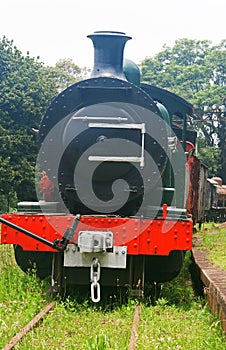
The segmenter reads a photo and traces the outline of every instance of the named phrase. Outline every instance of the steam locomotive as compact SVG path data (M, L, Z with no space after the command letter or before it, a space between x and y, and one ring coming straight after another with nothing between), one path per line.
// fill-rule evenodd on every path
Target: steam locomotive
M180 97L166 90L150 85L141 83L140 70L134 62L123 58L124 46L130 37L121 32L111 32L99 31L87 36L92 40L94 48L94 66L90 78L74 84L53 99L41 121L39 131L39 151L36 174L38 180L42 172L41 187L37 187L39 202L19 202L17 212L4 214L1 218L2 226L1 244L14 244L16 262L25 272L35 265L38 277L44 278L51 275L53 289L62 291L66 288L84 286L90 289L91 298L95 303L101 299L101 287L127 287L134 296L149 292L153 284L170 280L180 272L186 251L192 249L192 236L193 220L187 208L189 193L189 151L195 147L196 133L187 128L187 117L192 114L192 105Z

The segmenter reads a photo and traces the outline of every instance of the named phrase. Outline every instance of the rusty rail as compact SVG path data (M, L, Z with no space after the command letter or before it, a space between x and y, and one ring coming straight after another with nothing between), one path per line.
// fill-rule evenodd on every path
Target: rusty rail
M53 304L52 302L46 307L37 315L18 333L11 339L9 343L4 346L2 350L8 350L13 349L16 344L38 323L41 319L53 309Z
M141 305L137 305L134 311L134 315L133 320L131 331L130 342L128 350L136 350L136 344L138 335L137 330L139 325L141 309Z

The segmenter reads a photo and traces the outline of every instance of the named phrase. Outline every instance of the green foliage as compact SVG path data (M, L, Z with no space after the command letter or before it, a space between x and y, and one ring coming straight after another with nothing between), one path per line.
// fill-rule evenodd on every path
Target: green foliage
M225 122L220 113L205 113L204 106L221 105L226 97L226 40L224 40L218 45L212 46L210 41L204 40L200 40L178 39L172 48L164 46L162 50L152 58L146 58L141 64L141 68L143 77L143 81L169 90L190 101L193 105L196 116L192 123L198 132L205 140L205 146L218 146L221 154L220 159L216 147L213 152L218 157L213 158L209 148L205 151L199 151L206 164L211 164L210 172L216 171L215 175L217 174L224 178L226 171L226 167ZM207 159L208 155L210 155L211 159Z
M162 50L152 58L146 58L141 64L142 75L143 81L163 88L167 88L185 98L189 98L192 103L196 102L195 100L196 94L200 91L205 91L208 95L208 91L213 85L222 86L221 95L216 97L219 103L226 93L226 83L225 62L226 58L225 41L223 41L220 45L212 47L210 41L205 40L199 41L200 40L178 39L172 48L164 46ZM200 105L195 105L195 107L203 107L203 99Z
M15 132L13 133L9 130L1 128L0 137L0 182L1 194L7 199L7 208L2 205L1 210L8 210L10 207L15 205L12 201L15 196L14 193L16 193L19 200L25 200L23 199L31 200L35 198L34 177L34 171L37 151L36 140L33 134L27 132L20 128Z
M208 168L208 177L210 177L210 178L217 175L219 167L220 161L220 150L218 147L214 146L210 146L207 144L205 144L205 139L198 138L198 156Z
M192 100L192 102L196 108L196 112L200 114L200 116L202 115L204 106L210 106L219 104L225 95L226 94L226 90L224 85L220 85L215 84L211 85L208 85L208 88L202 89L198 91L197 92L194 96ZM202 124L199 124L198 127L202 128ZM211 136L212 132L209 132L211 138Z
M210 46L210 41L200 41L185 39L181 39L176 41L174 46L172 48L164 46L162 51L153 58L146 58L141 64L142 76L144 81L163 88L167 88L185 98L192 98L194 94L208 84L209 75L211 74L209 67L204 64L205 58Z
M36 145L37 141L32 132L32 127L38 128L40 120L46 109L50 99L57 93L55 82L46 75L46 70L42 63L28 55L24 56L13 44L13 41L9 41L5 36L0 41L0 88L1 92L0 97L0 187L1 191L0 195L2 199L0 210L7 210L15 204L9 202L16 192L19 200L28 199L35 199L34 173L37 151Z
M69 86L85 78L86 78L87 75L89 71L88 69L84 67L83 69L78 66L70 59L61 59L63 60L59 60L56 64L55 67L49 67L46 69L47 75L53 79L55 81L58 92L60 92L67 88Z
M0 101L1 125L8 128L9 126L15 130L19 127L25 128L38 127L40 119L48 104L49 99L53 97L56 93L55 84L53 80L47 78L43 64L28 55L24 57L21 52L14 46L12 41L8 41L4 36L0 43L0 72L1 70L0 81L1 92Z

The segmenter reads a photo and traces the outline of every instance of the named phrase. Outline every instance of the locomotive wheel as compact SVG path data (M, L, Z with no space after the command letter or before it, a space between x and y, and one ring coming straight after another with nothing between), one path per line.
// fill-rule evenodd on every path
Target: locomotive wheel
M189 267L189 271L191 276L192 285L195 295L199 297L203 297L204 295L204 285L201 279L200 274L200 270L198 266L196 264L193 257L191 257L191 263Z
M19 267L26 273L30 273L35 272L37 276L41 279L43 279L51 275L52 258L53 254L50 252L44 252L28 251L24 251L20 245L14 245L14 252L16 261Z
M170 256L146 256L145 265L145 281L150 282L157 283L161 283L169 281L177 276L181 270L182 266L183 266L184 258L185 254L184 251L173 251L168 255Z

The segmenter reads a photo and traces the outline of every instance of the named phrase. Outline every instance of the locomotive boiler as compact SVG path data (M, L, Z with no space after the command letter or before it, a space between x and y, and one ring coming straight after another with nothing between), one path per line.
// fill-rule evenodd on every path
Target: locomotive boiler
M100 31L87 36L92 40L94 48L94 66L90 78L79 82L69 87L53 99L41 121L39 131L39 152L37 164L37 177L42 172L41 189L45 196L37 202L23 202L18 204L18 213L4 214L0 220L3 224L1 242L5 244L14 244L16 260L21 268L26 271L35 263L39 277L52 276L53 288L62 290L69 287L90 286L92 301L100 301L101 286L128 287L132 294L142 294L148 291L152 284L169 280L175 277L182 267L185 251L192 248L192 220L186 210L189 185L186 144L195 144L195 133L187 129L187 116L192 113L192 105L180 97L166 90L150 85L141 83L140 71L136 64L129 60L124 60L123 55L125 43L132 38L120 32L110 32Z

